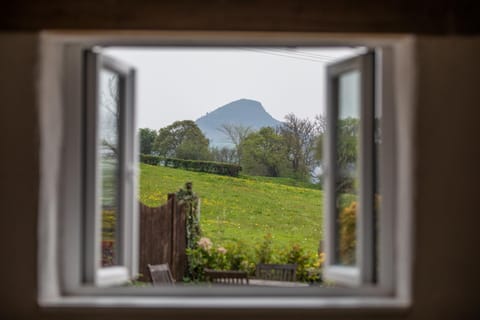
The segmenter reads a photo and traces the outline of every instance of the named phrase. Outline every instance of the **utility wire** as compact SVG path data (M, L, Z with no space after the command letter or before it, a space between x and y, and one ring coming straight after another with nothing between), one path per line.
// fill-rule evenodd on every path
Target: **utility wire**
M327 62L329 62L333 60L333 58L329 57L330 58L318 56L312 55L311 55L304 53L291 51L287 49L283 49L283 50L285 54L289 54L300 58L312 59Z
M323 62L328 62L328 60L322 57L315 57L302 55L298 53L289 51L286 49L279 49L278 51L270 50L265 50L264 48L264 51L285 55L294 58L305 59L309 60L313 60Z
M324 63L328 62L327 60L323 60L311 58L304 57L296 55L292 55L275 51L269 50L265 50L254 48L240 48L247 51L249 51L272 55L289 58L294 59L307 61Z
M336 58L331 56L320 54L312 53L294 49L290 49L286 48L288 49L283 49L285 50L292 53L309 57L314 58L324 59L329 60L333 60Z

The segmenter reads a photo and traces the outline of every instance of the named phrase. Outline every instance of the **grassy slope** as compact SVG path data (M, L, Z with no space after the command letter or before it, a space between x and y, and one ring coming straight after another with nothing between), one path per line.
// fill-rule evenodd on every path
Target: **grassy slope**
M262 241L265 234L272 233L274 245L278 248L293 244L300 244L307 249L316 251L321 235L321 228L323 195L320 190L290 186L269 181L258 181L247 178L234 178L222 176L147 165L141 163L140 197L142 202L150 206L157 206L162 204L166 201L167 193L176 191L183 186L186 181L192 181L194 190L201 199L201 225L205 236L210 237L215 244L223 244L229 240L241 240L248 245L253 245Z
M240 175L241 178L255 181L260 182L269 182L277 184L281 184L291 186L303 188L314 189L320 190L321 189L319 184L317 184L301 181L286 177L274 177L254 176L250 176Z

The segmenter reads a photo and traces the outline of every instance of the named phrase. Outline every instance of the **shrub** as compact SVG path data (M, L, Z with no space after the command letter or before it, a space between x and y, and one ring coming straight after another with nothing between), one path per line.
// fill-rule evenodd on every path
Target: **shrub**
M355 263L356 232L356 222L357 202L352 201L349 206L346 206L341 212L338 219L339 225L339 243L340 259L342 263L349 265Z
M296 276L298 281L313 283L322 282L321 269L324 259L324 253L319 254L315 252L307 252L299 245L294 245L279 252L275 255L275 251L272 247L272 238L271 234L267 234L264 238L263 242L254 249L241 242L230 242L225 247L219 246L215 246L208 238L203 237L198 240L195 248L186 250L189 262L188 269L188 276L183 280L195 282L205 281L204 269L225 270L237 270L246 271L251 276L255 274L256 263L280 263L297 264Z
M140 154L140 162L151 165L159 165L161 158L157 156L152 155Z
M235 243L228 246L226 248L221 246L214 246L209 238L203 237L197 241L197 246L186 250L189 264L188 267L188 276L183 280L188 281L197 282L205 280L204 269L225 270L241 270L253 273L255 266L251 259L251 256L248 252L248 250L244 250L245 246L241 243Z
M293 245L282 250L274 250L272 246L273 243L271 234L266 234L263 241L256 249L256 259L257 263L267 263L290 264L297 264L296 276L296 280L299 281L313 283L322 281L321 273L321 269L324 259L324 253L319 254L316 252L307 252L304 248L297 244Z
M158 156L149 155L145 155L141 154L140 157L140 161L147 164L154 165L160 165L168 167L176 168L180 168L186 170L210 173L235 177L238 177L241 170L242 170L241 166L235 164L218 162L197 160L189 160L173 158L166 158Z
M255 271L255 254L252 248L241 241L239 241L230 243L225 246L227 251L226 255L230 270L236 270L245 271L249 273L247 274L253 275Z
M178 203L186 205L186 226L187 248L196 248L196 241L202 236L202 232L200 227L199 214L199 199L195 192L193 192L193 186L192 182L185 182L185 189L180 189L176 194Z
M315 252L307 252L299 245L294 245L290 248L288 248L281 253L280 258L281 263L297 264L296 277L298 281L313 283L314 282L321 282L321 266L324 260L324 253L319 254Z
M264 264L273 262L272 253L273 255L272 242L272 235L269 233L264 236L264 239L262 243L256 249L257 259L258 263Z

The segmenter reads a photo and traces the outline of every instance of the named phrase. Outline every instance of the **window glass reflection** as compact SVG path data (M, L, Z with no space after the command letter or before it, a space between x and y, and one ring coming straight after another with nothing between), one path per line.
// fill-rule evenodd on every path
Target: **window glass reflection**
M338 116L336 124L337 143L336 148L336 162L337 166L336 181L336 221L337 225L336 258L337 264L346 265L356 265L356 217L358 210L359 182L359 167L358 163L359 157L360 92L360 73L357 71L352 71L341 75L338 79L337 87L338 111Z
M102 266L109 266L116 265L117 253L116 241L117 231L117 224L119 208L119 114L120 110L119 105L119 78L117 74L107 70L102 70L100 74L100 94L99 123L100 160L101 198L102 220Z

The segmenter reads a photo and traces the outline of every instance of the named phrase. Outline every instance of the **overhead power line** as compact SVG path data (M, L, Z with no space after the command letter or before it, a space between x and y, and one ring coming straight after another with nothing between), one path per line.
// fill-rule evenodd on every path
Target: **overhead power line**
M250 51L259 53L272 55L289 58L294 59L307 61L325 63L330 61L327 61L329 60L310 57L306 57L295 54L290 54L285 52L281 52L272 50L255 48L240 48L247 51Z
M305 56L314 58L318 58L328 60L333 60L337 58L331 56L320 54L308 52L303 51L295 49L283 49L289 52Z

